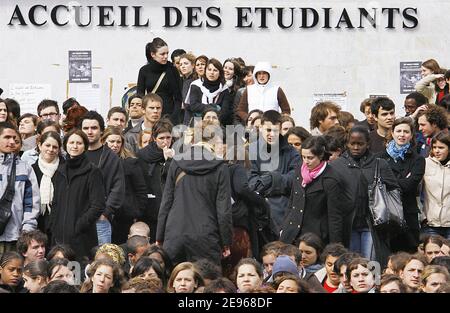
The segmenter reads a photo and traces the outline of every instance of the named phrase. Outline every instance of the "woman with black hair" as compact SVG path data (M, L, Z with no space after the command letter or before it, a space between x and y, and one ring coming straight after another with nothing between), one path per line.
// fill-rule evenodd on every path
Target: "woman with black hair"
M327 143L323 137L319 136L314 136L307 139L302 144L302 164L295 169L295 178L292 185L291 194L288 207L288 211L284 220L280 240L289 244L293 242L300 236L308 232L311 232L319 236L324 243L337 242L342 242L344 230L342 220L345 205L341 199L342 191L337 179L331 167L326 164L330 155L327 149Z
M229 89L224 83L224 71L221 63L215 59L210 59L207 64L205 76L194 81L192 83L186 98L184 123L188 125L193 117L200 117L206 108L211 107L219 113L219 119L222 125L232 125L234 120L233 115L233 104Z
M314 273L324 267L323 266L320 261L320 256L324 248L322 241L316 234L312 233L306 233L299 237L299 244L298 246L301 253L302 258L301 260L301 264L308 273Z
M154 93L160 96L163 100L163 108L162 115L168 114L173 124L176 125L179 123L179 112L181 108L182 99L181 96L181 85L179 72L173 64L168 60L169 50L167 43L162 39L157 37L151 42L146 45L146 57L149 62L139 70L137 85L137 93L143 96L148 93Z
M342 212L344 235L341 241L352 251L360 253L363 257L378 261L383 268L387 263L387 257L391 254L388 242L387 233L382 233L374 229L370 216L369 209L369 185L374 181L375 170L377 159L369 150L370 141L368 129L362 126L354 126L349 132L346 145L347 150L337 159L329 163L339 178L339 182L342 188L341 198L345 198L347 203L346 210ZM392 190L399 187L397 180L389 166L385 160L380 159L379 163L380 175L388 191Z
M145 279L151 277L157 278L161 281L162 287L164 290L167 286L167 280L168 278L165 273L163 268L156 259L144 256L139 259L133 267L130 274L131 278L140 277Z

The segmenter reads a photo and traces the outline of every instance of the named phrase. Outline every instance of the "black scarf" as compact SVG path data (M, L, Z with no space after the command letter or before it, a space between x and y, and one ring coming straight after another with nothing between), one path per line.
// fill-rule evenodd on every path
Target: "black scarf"
M70 169L76 169L80 167L85 159L86 159L86 152L83 152L83 153L79 155L72 158L73 157L69 157L66 161L67 167Z
M152 71L153 72L161 74L162 72L166 71L167 68L169 63L163 64L161 64L157 62L152 59L151 59L149 63L150 67L150 68Z
M444 161L440 161L440 162L444 167L450 160L450 152L449 154L445 160Z
M86 165L90 165L90 163L87 159L86 152L83 152L83 153L73 158L72 159L69 155L68 157L65 164L66 168L67 177L70 182L74 176L81 172L85 169Z
M139 151L137 155L137 156L145 161L145 162L150 163L155 163L160 162L164 163L165 161L164 157L163 150L158 147L155 141L153 141L144 148L140 150Z
M211 93L219 89L220 84L220 80L218 79L215 81L210 81L205 77L204 76L203 82L203 86L208 89Z

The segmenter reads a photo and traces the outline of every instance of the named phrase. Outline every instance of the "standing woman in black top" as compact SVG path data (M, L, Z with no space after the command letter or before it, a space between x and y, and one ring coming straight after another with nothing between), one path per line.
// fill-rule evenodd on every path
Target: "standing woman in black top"
M137 85L137 93L143 96L148 93L157 93L163 100L163 115L168 114L172 122L175 125L179 124L179 113L181 106L182 99L181 96L181 88L179 72L173 64L168 60L169 50L167 43L158 37L146 45L146 56L149 63L140 68Z
M117 243L126 242L128 233L131 225L138 220L141 220L143 214L147 204L147 190L143 172L139 168L138 160L131 151L125 148L125 138L120 128L112 126L106 129L102 137L102 143L107 145L114 153L118 155L123 165L125 174L125 200L120 209L116 214L113 221L112 241Z
M402 192L402 200L404 216L407 224L407 230L403 233L391 240L391 248L393 252L404 251L414 253L419 243L419 211L417 203L418 187L424 175L425 169L425 159L416 152L415 145L415 129L414 124L410 118L402 117L395 120L392 129L392 140L390 140L385 151L379 156L387 161L398 181Z

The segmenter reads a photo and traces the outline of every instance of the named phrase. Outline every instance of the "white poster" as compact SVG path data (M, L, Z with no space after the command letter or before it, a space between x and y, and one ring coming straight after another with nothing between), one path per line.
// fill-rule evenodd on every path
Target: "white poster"
M346 91L341 93L314 93L313 96L313 101L314 105L318 103L319 102L330 101L335 103L340 106L342 111L347 111L347 95Z
M21 114L28 113L37 114L37 107L40 102L45 99L51 99L51 84L31 84L15 83L9 85L9 92L8 97L16 100L20 105L21 110Z
M92 84L88 83L86 84L77 84L71 85L71 96L76 98L79 103L84 106L89 110L100 111L101 105L101 89L99 84Z

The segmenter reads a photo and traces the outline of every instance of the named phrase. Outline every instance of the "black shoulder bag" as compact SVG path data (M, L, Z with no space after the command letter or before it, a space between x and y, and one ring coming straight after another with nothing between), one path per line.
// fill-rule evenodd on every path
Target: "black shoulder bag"
M399 188L387 192L386 186L382 180L379 163L379 159L377 157L376 162L375 173L373 183L369 187L369 207L372 219L372 222L375 227L384 227L389 226L389 228L404 228L406 224L404 217L401 196L401 191Z
M6 227L12 215L11 209L15 191L16 167L16 158L17 157L13 156L11 171L8 180L8 184L3 195L0 200L0 236L4 233Z

